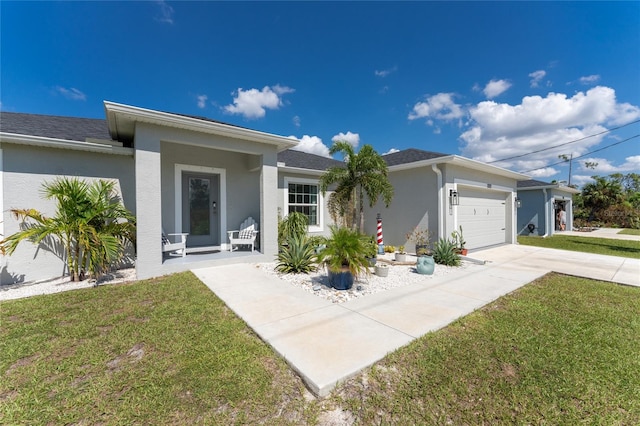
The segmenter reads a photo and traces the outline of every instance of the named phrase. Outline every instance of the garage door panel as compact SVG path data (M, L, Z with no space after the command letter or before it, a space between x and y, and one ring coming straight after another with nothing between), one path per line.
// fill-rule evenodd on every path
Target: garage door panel
M459 188L459 194L460 204L457 208L457 223L463 227L463 232L467 247L471 249L504 243L506 240L506 193L497 191L485 191Z

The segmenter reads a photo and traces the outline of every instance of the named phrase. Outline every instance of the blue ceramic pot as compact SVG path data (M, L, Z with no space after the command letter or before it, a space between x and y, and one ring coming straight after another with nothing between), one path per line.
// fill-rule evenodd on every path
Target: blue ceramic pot
M329 270L328 275L330 284L334 288L338 290L347 290L351 288L353 284L354 280L353 276L351 272L347 271L336 273Z

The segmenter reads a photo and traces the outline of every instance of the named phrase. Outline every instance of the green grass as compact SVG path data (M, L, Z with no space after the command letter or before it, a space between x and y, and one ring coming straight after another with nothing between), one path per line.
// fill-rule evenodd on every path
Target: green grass
M640 229L624 229L620 231L619 230L618 234L627 235L631 235L640 236Z
M518 236L518 244L534 246L558 249L591 253L608 255L640 259L640 241L635 241L588 237L559 235L555 235L545 238L534 236Z
M313 417L312 406L305 407L303 396L305 389L299 378L206 287L193 274L185 273L160 279L140 282L130 285L109 286L0 303L0 424L249 424L266 421L276 424L297 424Z
M0 303L0 424L22 425L53 424L323 424L327 414L350 412L357 424L640 424L640 288L551 274L463 318L448 327L420 338L340 386L327 400L310 399L300 380L289 367L207 288L190 273L186 273L125 285L114 285Z
M568 424L640 424L640 289L551 274L435 333L430 334L395 352L360 376L349 381L335 398L337 403L355 413L362 424Z

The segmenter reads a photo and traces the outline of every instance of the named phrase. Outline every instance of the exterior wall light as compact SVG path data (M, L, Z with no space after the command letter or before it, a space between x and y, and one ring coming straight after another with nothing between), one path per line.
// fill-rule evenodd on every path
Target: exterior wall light
M517 197L515 199L515 204L516 208L521 208L522 206L522 200Z
M449 198L450 204L451 206L455 206L459 205L459 196L457 191L452 189L449 192Z

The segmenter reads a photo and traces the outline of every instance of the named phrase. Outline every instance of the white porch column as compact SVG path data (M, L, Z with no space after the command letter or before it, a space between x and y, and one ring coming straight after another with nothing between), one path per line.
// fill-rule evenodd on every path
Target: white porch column
M161 197L161 170L160 139L153 128L141 123L137 123L134 143L135 151L135 182L137 229L137 257L136 270L138 279L143 279L159 275L159 271L162 264L161 235L162 230Z
M278 236L277 231L277 211L278 205L277 198L278 179L277 164L277 153L274 151L273 153L263 154L263 162L261 170L260 183L260 206L261 214L260 235L261 242L260 246L263 254L273 258L277 253L277 240Z

